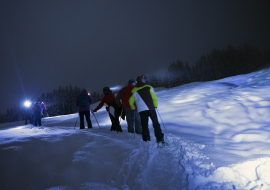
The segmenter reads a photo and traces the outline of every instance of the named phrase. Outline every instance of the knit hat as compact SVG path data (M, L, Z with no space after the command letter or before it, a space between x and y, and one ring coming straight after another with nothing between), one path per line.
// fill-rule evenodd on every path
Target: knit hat
M138 82L142 80L143 78L146 79L146 76L144 75L140 75L142 76L138 76L137 79Z
M132 79L131 78L128 82L128 84L131 84L136 82Z
M111 93L112 92L109 87L104 87L103 89L103 93L106 94Z

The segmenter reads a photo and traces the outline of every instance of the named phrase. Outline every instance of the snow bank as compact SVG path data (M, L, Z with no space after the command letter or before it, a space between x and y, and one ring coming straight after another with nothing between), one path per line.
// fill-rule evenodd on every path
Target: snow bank
M64 190L73 189L173 189L189 190L221 189L225 190L238 189L270 189L270 95L270 69L209 82L197 82L169 89L160 88L156 90L159 103L158 110L160 114L159 120L169 146L163 149L158 149L155 140L154 131L149 120L151 142L143 142L140 136L127 133L126 121L121 121L123 133L110 132L110 120L104 108L96 113L100 128L92 116L93 129L78 130L73 128L79 114L47 118L42 119L43 127L35 127L18 123L0 124L0 170L1 174L0 183L4 189L60 189ZM98 103L91 107L96 108ZM17 179L15 184L13 178Z
M270 158L261 158L258 159L226 167L221 167L216 169L209 175L205 175L189 176L190 189L211 189L215 187L222 189L266 189L264 190L270 189Z

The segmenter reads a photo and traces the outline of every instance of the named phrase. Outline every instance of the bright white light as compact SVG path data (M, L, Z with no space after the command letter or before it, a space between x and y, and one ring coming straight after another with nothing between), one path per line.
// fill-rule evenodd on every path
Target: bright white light
M113 90L111 91L115 90L119 90L123 87L119 86L114 86L116 87L110 87L110 90Z
M25 101L24 105L27 107L30 107L31 103L30 101Z

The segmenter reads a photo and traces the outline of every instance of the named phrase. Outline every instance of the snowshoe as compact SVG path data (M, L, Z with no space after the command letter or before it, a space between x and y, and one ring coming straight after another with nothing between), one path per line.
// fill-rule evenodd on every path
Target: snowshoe
M163 141L158 143L158 148L163 148L167 146L169 146L169 144Z

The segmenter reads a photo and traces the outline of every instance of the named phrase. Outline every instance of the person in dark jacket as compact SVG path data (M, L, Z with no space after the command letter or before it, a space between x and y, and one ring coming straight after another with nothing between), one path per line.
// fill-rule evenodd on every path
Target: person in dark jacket
M136 108L135 106L135 110L132 110L129 103L129 99L131 96L132 95L131 92L135 85L135 81L132 79L130 79L127 86L121 89L118 93L116 97L116 104L123 109L124 114L125 112L127 122L128 124L128 132L130 133L134 133L134 122L135 124L135 132L138 134L142 134L142 128L140 122L140 118Z
M155 94L152 86L145 84L145 80L144 75L137 77L137 83L136 85L131 92L132 92L132 96L130 97L129 102L130 105L132 110L135 110L135 106L134 103L136 102L137 109L140 115L142 128L142 137L143 141L150 141L150 137L148 125L148 118L150 117L152 121L154 129L156 139L157 143L165 143L164 140L164 134L163 134L159 124L155 108L157 108L158 104L157 97Z
M115 96L112 92L109 87L104 87L103 90L104 95L105 95L102 99L98 106L93 110L93 112L97 112L104 104L105 102L108 106L107 105L106 109L109 114L110 119L112 124L111 127L111 131L123 132L119 122L119 118L121 114L121 108L118 107L115 101Z
M84 120L84 116L85 116L88 126L88 128L92 128L92 124L90 118L90 104L91 104L95 101L91 98L90 93L88 93L86 89L82 91L80 95L76 98L75 105L78 108L80 120L80 129L85 129Z
M37 125L41 126L41 109L42 111L40 104L40 102L35 102L33 107L32 108L32 112L34 116L34 126L38 126Z

